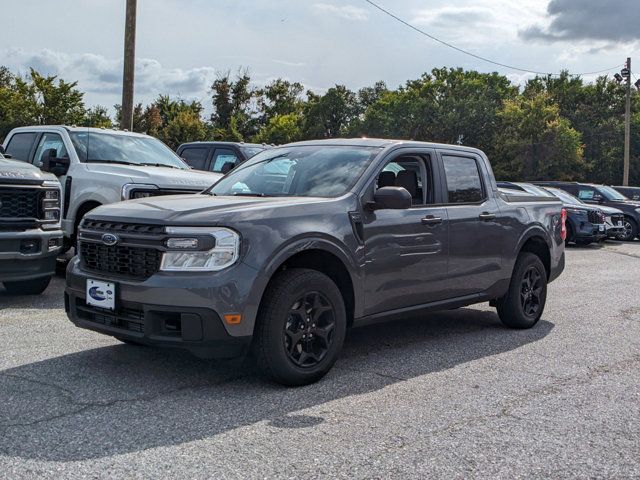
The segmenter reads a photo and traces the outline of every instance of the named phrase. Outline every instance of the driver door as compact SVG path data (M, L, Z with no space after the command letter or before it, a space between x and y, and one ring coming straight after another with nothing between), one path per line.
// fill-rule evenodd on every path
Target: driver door
M383 209L363 212L363 232L365 255L365 315L389 311L424 304L445 298L448 256L448 225L446 208L440 205L439 193L434 187L440 184L438 168L435 163L435 153L430 150L413 150L393 157L381 168L365 195L372 197L376 189L386 186L398 186L407 189L413 198L412 207L404 210Z

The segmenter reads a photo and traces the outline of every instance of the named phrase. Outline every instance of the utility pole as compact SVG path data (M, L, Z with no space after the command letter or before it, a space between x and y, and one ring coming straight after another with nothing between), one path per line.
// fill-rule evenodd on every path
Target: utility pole
M629 181L630 157L630 135L631 127L630 129L631 117L631 58L628 57L626 67L623 71L623 77L626 72L626 100L625 123L624 157L624 162L623 185L628 187Z
M121 128L131 131L133 130L133 106L134 88L135 66L135 50L136 28L136 20L137 0L126 0L126 14L124 44L124 67L123 72L122 115Z

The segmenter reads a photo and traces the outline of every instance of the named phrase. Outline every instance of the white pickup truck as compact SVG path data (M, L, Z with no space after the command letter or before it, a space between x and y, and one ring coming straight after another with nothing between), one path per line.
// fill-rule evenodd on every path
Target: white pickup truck
M14 159L30 163L58 177L63 188L62 225L65 236L65 245L69 247L74 244L76 232L81 219L91 210L102 205L130 199L162 195L196 193L209 187L220 178L221 174L193 170L168 147L160 141L148 135L121 131L81 127L55 126L32 126L13 129L6 138L3 145L5 151Z

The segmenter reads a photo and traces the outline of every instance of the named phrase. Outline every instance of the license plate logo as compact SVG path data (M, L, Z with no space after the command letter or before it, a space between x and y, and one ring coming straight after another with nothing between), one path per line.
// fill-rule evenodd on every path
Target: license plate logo
M115 284L109 282L105 282L88 279L86 286L86 304L111 310L115 310Z

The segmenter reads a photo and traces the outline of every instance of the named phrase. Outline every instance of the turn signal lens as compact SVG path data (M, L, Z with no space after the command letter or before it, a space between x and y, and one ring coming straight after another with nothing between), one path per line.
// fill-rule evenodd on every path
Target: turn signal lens
M242 316L239 314L224 314L224 319L227 324L233 325L240 324L241 322Z
M566 225L567 213L566 209L562 208L561 213L561 238L564 242L565 241L567 237L567 230Z
M172 249L194 249L198 247L198 239L194 238L169 238L166 242L166 247Z

